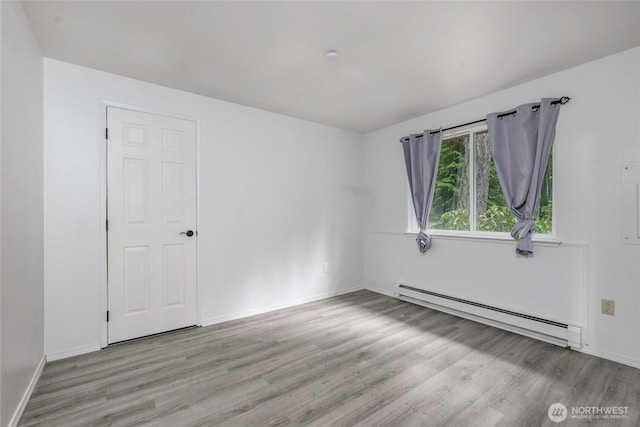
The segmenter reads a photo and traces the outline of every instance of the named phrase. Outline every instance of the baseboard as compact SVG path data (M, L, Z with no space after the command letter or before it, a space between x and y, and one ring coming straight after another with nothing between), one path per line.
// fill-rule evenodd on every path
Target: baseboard
M46 358L44 354L39 362L25 391L19 402L19 403L13 415L9 421L8 427L13 427L17 426L20 419L25 409L36 386L41 375L43 369L46 363Z
M371 286L365 286L364 289L374 292L391 297L395 297L394 293L385 289L380 288Z
M595 349L584 347L577 350L583 353L611 361L629 366L635 368L640 369L640 360L620 355L602 351Z
M202 326L208 326L229 321L266 313L303 304L320 300L357 291L365 289L361 286L353 287L332 291L312 296L263 307L257 309L203 319Z
M92 352L97 351L101 349L100 343L95 343L86 345L60 351L46 354L46 360L49 362L75 356Z
M300 299L287 301L287 302L246 311L227 315L203 319L201 326L209 326L215 324L238 319L294 306L356 291L364 289L361 285L349 288L332 291ZM46 359L48 362L75 356L98 351L102 348L99 342L46 354Z
M574 348L574 350L590 355L625 365L635 368L640 369L640 360L624 356L586 347ZM387 290L367 285L365 285L365 289L384 295L396 298L392 291L391 292ZM481 322L489 325L495 327L495 325L489 323ZM537 339L535 336L531 338ZM471 318L470 318L470 320L476 320Z

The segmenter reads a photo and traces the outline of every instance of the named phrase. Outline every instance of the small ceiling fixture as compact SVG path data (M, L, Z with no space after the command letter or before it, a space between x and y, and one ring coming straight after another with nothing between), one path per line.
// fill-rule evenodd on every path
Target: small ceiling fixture
M339 57L339 53L336 50L332 49L328 49L325 54L326 58L330 60L334 60L338 58Z

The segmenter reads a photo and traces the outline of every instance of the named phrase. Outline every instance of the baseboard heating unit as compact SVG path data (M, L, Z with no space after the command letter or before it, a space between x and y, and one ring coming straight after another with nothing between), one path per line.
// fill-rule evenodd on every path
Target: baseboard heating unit
M582 330L581 326L567 324L484 304L463 299L419 288L401 283L395 283L394 291L396 298L472 320L541 340L565 347L582 348Z

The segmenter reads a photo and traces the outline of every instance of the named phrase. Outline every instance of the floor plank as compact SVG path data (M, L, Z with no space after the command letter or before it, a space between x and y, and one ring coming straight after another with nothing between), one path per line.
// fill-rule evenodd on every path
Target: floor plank
M268 426L489 426L592 425L637 426L640 422L640 370L576 352L367 291L358 292L204 328L187 329L115 345L100 351L47 364L21 419L19 426ZM569 408L583 406L629 406L627 419L568 419L561 424L552 423L546 414L550 403L560 402Z

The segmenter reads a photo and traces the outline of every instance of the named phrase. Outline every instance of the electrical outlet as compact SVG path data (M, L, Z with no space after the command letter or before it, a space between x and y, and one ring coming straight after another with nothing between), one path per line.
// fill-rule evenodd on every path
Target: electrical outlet
M614 316L615 314L615 301L613 300L602 299L601 302L601 310L602 314Z
M323 273L328 273L329 271L329 264L328 262L324 262L322 265L322 269Z

